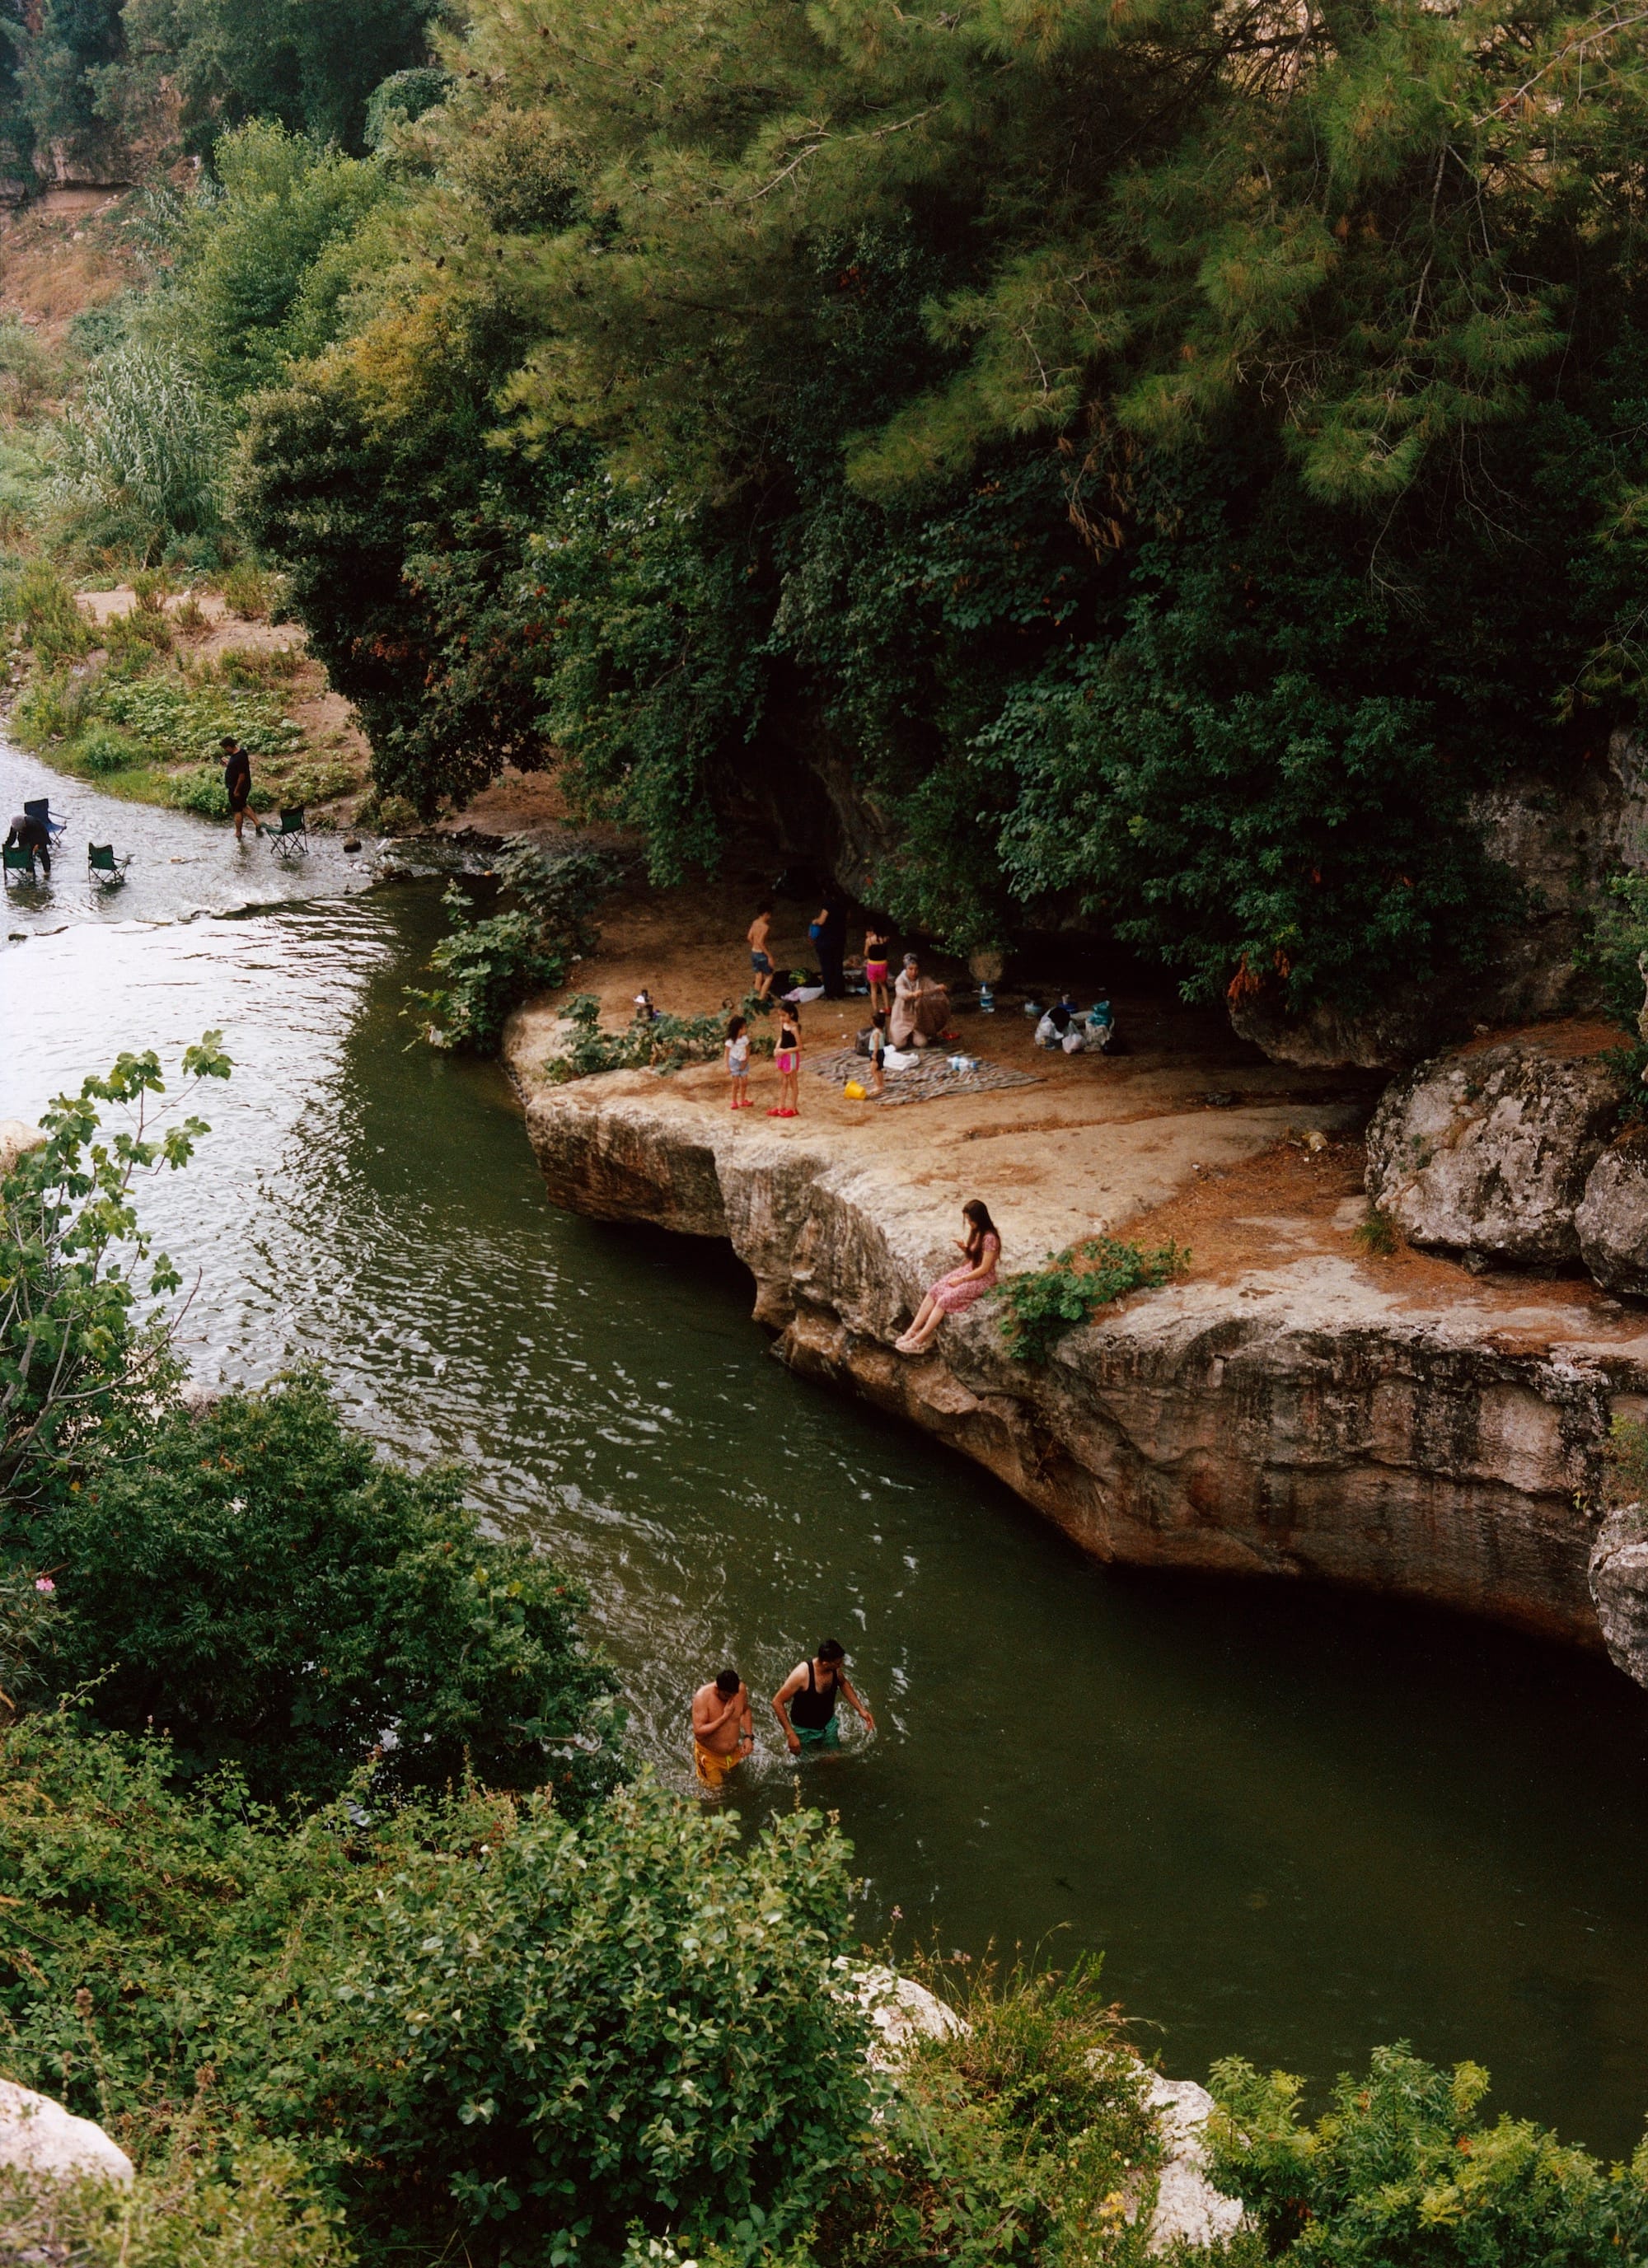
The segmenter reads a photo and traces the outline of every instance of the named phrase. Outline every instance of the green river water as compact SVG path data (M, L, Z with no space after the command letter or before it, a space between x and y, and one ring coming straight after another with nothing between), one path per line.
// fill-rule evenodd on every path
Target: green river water
M804 1796L839 1809L867 1876L866 1930L981 1954L990 1943L1092 1949L1170 2073L1197 2076L1231 2050L1326 2080L1379 2042L1405 2036L1432 2058L1485 2061L1499 2101L1608 2154L1632 2146L1648 2104L1648 1698L1601 1663L1453 1619L1301 1588L1149 1577L1094 1565L973 1469L851 1402L794 1380L771 1359L742 1269L721 1248L584 1222L548 1204L503 1076L414 1046L401 994L442 923L433 884L375 889L332 842L290 874L205 821L120 806L0 749L0 783L16 802L48 787L71 828L53 887L11 894L0 970L0 1116L24 1116L127 1046L176 1052L208 1025L223 1028L237 1072L201 1105L215 1128L188 1172L152 1184L145 1210L196 1289L185 1334L197 1375L235 1381L318 1358L365 1428L399 1454L468 1459L477 1500L499 1526L541 1539L589 1588L594 1626L620 1668L639 1749L685 1791L684 1716L691 1687L730 1657L764 1692L825 1631L842 1637L881 1729L800 1773ZM768 1721L743 1808L790 1803L797 1780ZM82 878L87 835L136 851L126 889L98 900Z

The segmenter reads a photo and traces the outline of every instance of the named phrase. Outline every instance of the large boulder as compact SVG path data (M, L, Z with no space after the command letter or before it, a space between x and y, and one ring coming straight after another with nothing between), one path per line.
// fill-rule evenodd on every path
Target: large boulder
M1648 1129L1636 1129L1603 1151L1592 1168L1574 1218L1581 1256L1597 1283L1612 1291L1648 1297Z
M1591 1589L1603 1637L1614 1663L1641 1685L1648 1686L1648 1517L1640 1503L1611 1511L1600 1528L1591 1557L1589 1572Z
M1554 1042L1529 1036L1422 1064L1388 1087L1368 1132L1366 1182L1368 1196L1415 1246L1457 1254L1473 1266L1560 1267L1580 1257L1575 1217L1591 1174L1616 1123L1620 1098L1615 1077L1597 1053L1563 1053Z
M1180 2244L1201 2250L1233 2236L1245 2219L1241 2203L1215 2188L1208 2178L1205 2127L1216 2104L1207 2090L1193 2080L1171 2080L1152 2072L1148 2078L1147 2103L1157 2115L1164 2154L1145 2250L1154 2257Z
M68 2180L94 2177L122 2184L131 2183L134 2174L133 2163L98 2124L72 2114L55 2101L11 2081L0 2080L0 2167L16 2169L39 2180Z

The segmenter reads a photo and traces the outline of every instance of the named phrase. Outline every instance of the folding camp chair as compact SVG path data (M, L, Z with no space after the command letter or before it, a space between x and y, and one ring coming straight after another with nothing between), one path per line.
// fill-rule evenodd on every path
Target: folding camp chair
M25 801L23 807L25 816L37 820L46 827L48 840L53 840L64 832L67 821L54 818L49 808L48 798Z
M22 846L0 848L0 859L3 863L3 877L4 887L10 888L11 877L15 873L25 875L32 881L34 878L34 854L29 848Z
M88 843L88 878L103 887L115 887L122 883L129 857L117 860L112 844L100 846Z
M285 858L300 848L307 855L308 848L305 810L301 807L281 809L278 814L279 825L270 834L270 848L277 854Z

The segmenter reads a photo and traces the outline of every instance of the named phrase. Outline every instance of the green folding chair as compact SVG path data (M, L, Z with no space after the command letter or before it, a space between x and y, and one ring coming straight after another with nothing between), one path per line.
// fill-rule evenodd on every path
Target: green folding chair
M0 858L3 861L0 880L8 889L11 886L11 877L15 873L26 875L32 881L34 878L34 855L28 848L19 846L0 848Z
M88 877L101 887L117 887L123 882L126 866L129 862L129 858L117 860L112 844L100 846L88 843Z
M307 854L308 848L305 810L301 807L281 809L278 814L278 827L270 831L271 850L284 859L299 849Z

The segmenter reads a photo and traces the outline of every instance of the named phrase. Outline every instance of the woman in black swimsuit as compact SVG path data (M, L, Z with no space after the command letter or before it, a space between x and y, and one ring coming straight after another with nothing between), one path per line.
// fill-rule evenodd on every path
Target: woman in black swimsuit
M249 757L242 746L231 737L225 737L220 744L224 755L224 784L235 825L235 836L238 843L243 840L243 826L248 809L252 782ZM255 833L262 835L261 824L254 818Z

